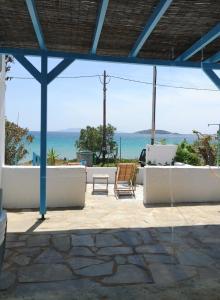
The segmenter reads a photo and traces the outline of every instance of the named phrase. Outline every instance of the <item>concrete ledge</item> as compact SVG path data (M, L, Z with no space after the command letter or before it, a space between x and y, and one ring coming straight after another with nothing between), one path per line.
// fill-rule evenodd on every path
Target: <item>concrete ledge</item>
M85 203L86 177L85 166L64 166L60 167L47 167L47 207L84 207ZM2 169L3 207L12 209L25 208L39 208L39 167L25 166L4 166Z
M220 202L220 168L214 167L198 167L190 166L192 167L176 166L168 166L164 167L152 166L146 166L144 169L144 204L170 204L173 200L173 203L210 202Z

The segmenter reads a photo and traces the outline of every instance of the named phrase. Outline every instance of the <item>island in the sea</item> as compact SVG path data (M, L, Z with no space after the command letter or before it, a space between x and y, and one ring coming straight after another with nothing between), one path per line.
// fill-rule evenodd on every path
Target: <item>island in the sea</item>
M169 131L157 129L156 131L155 129L155 133L158 134L168 134L179 135L179 133L174 133ZM146 129L148 130L141 130L134 133L136 134L151 134L151 129Z

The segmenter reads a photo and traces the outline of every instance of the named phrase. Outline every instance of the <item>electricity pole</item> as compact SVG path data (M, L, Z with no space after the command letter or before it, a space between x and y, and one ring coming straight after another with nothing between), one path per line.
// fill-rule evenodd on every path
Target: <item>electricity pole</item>
M103 80L103 133L102 150L102 162L104 166L106 153L107 148L106 141L106 71L104 71Z
M107 89L106 87L107 85L110 81L110 76L107 75L106 72L105 70L103 76L103 82L100 75L99 77L100 81L103 86L103 129L102 142L102 146L100 155L102 155L102 161L103 165L105 163L105 159L107 152L107 148L106 131L106 93ZM107 82L107 77L109 77L109 79Z
M155 139L155 131L156 115L156 90L157 74L157 70L155 65L153 68L153 85L152 102L152 121L151 138L151 145L154 145Z

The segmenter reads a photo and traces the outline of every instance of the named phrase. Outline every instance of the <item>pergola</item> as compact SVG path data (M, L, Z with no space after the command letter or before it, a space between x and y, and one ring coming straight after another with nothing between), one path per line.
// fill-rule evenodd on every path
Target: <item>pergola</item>
M46 213L46 176L47 142L47 87L58 75L77 59L121 63L126 63L157 66L195 68L203 70L216 86L220 89L220 79L214 70L220 70L220 5L218 0L115 0L53 0L49 1L43 0L1 0L0 13L0 53L13 55L30 73L41 84L41 135L40 154L41 158L40 169L40 213L43 219ZM41 71L38 71L25 56L37 56L41 58ZM50 57L63 59L48 73L48 61Z

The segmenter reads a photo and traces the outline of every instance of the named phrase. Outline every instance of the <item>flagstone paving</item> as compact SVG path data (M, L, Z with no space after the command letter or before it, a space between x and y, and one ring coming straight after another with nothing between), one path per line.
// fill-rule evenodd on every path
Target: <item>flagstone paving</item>
M141 202L141 198L116 200L110 195L95 196L87 195L87 205L84 210L70 210L48 211L48 218L43 223L37 220L37 212L8 212L8 231L4 266L0 281L0 299L101 299L164 299L220 299L220 217L220 205L206 205L190 207L194 212L194 216L189 211L189 207L169 207L145 208ZM130 219L128 223L123 218ZM108 224L105 217L109 218Z

